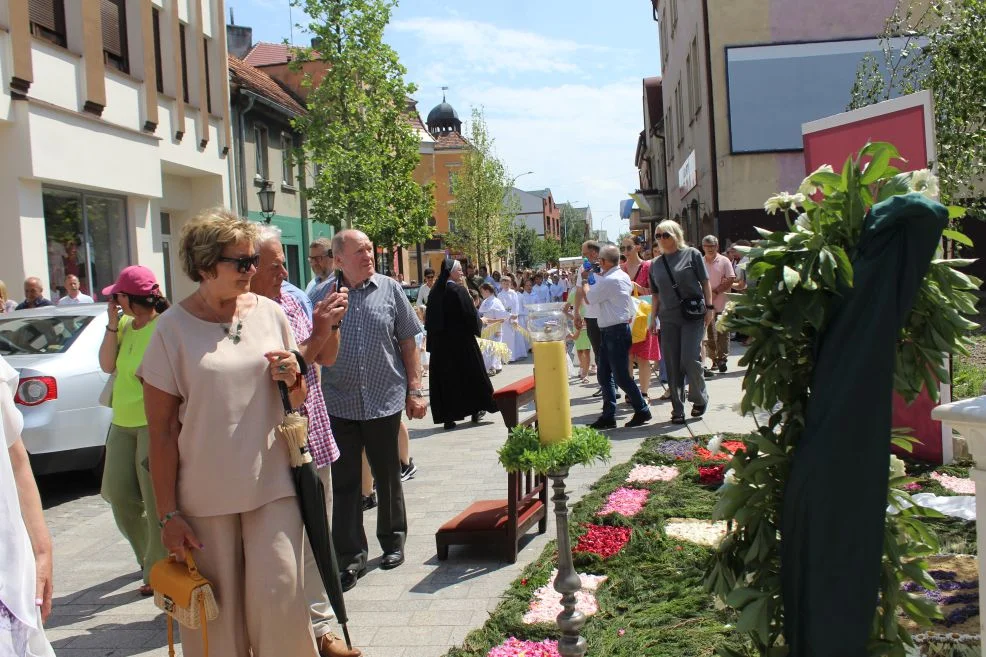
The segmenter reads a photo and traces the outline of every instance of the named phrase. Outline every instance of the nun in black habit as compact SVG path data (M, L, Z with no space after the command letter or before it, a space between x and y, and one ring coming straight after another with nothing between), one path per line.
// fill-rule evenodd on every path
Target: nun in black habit
M463 278L461 265L457 260L445 258L437 282L429 295L425 318L425 327L427 334L427 348L430 355L430 402L434 424L443 423L445 429L454 428L456 421L469 417L476 423L487 411L495 412L497 408L492 396L493 390L476 337L480 336L482 325L469 293L460 283Z

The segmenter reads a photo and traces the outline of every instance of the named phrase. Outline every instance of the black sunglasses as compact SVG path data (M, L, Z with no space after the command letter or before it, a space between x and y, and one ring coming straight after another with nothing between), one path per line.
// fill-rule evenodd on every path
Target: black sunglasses
M656 237L663 239L670 239L673 237L670 233L664 232L656 235Z
M621 248L622 251L626 251L633 250L636 248L634 245L623 245Z
M254 254L256 255L236 258L226 257L219 257L217 261L222 262L234 263L238 272L241 273L247 273L251 267L257 268L259 266L260 258L260 254Z

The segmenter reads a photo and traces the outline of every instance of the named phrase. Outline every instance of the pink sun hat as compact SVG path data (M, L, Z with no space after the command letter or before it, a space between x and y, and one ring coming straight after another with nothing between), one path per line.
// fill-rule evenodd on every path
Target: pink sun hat
M102 294L107 297L117 293L123 293L136 296L160 295L159 286L153 272L146 267L137 265L127 267L122 270L117 280L114 284L103 289Z

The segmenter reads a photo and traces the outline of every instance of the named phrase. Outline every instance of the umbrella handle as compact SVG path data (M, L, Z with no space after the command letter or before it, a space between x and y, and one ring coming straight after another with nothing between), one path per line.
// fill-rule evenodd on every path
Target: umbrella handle
M286 414L291 414L294 410L291 403L287 386L283 381L278 381L277 384L285 413Z

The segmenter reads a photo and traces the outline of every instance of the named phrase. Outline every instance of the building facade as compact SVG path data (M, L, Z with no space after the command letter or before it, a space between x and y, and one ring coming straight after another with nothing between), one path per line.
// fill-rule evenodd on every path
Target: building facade
M59 296L67 274L78 275L84 291L95 296L127 265L138 263L152 268L168 295L176 299L190 292L193 286L178 270L176 238L183 224L203 208L229 204L230 127L223 0L6 0L0 3L0 124L0 191L6 199L0 212L0 276L16 295L23 278L34 275L45 281L46 295Z
M632 196L639 211L631 214L630 231L645 237L648 242L652 242L654 238L654 228L657 223L669 217L668 204L667 161L665 143L665 131L663 107L663 82L661 77L650 77L643 80L642 108L644 129L640 133L634 159L638 172L638 188Z
M881 52L880 36L897 0L874 0L865 4L843 0L821 4L803 0L750 0L740 3L711 3L707 0L652 0L653 19L659 23L669 215L681 222L692 242L708 232L728 241L754 236L754 226L775 226L778 220L763 213L763 200L780 191L794 191L805 174L800 135L800 124L843 111L849 104L857 66L866 54Z
M547 237L557 241L561 239L561 208L555 203L554 198L550 189L526 191L513 187L508 190L506 202L515 204L519 209L513 223L518 226L525 226L535 231L541 239Z

